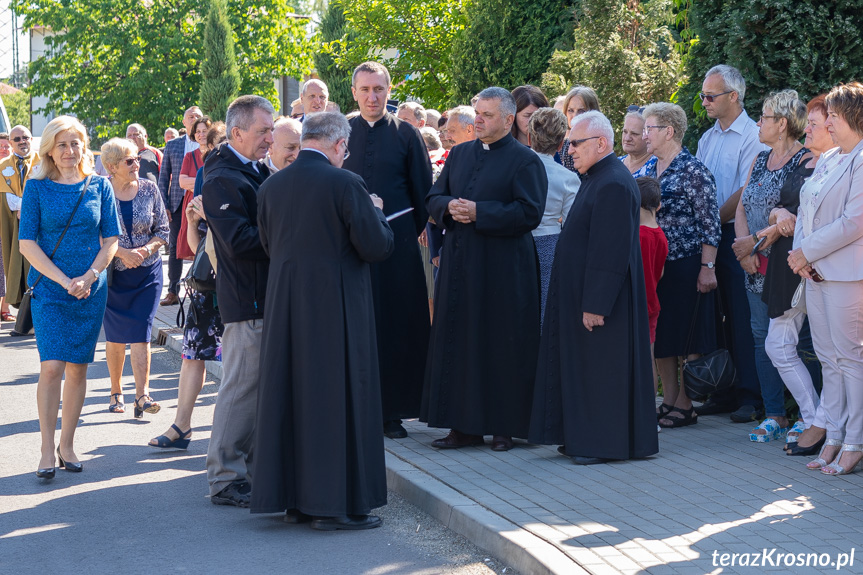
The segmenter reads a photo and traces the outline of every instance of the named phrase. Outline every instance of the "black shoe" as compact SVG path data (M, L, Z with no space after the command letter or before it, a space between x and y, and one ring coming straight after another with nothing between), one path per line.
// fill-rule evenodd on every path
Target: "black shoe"
M401 420L391 420L385 422L383 427L384 435L389 438L394 439L400 439L405 438L408 436L407 432L403 426Z
M64 460L60 454L60 450L58 446L57 451L57 455L59 459L59 467L64 469L70 472L82 472L83 468L83 463L73 463L64 461Z
M211 503L218 505L230 505L242 508L248 508L250 503L250 497L251 487L249 483L245 482L235 482L230 484L216 494L211 496Z
M607 458L592 457L572 456L571 459L575 464L580 465L591 465L605 463L612 460Z
M311 528L318 530L328 531L339 530L362 530L376 528L382 526L382 521L379 517L372 515L350 515L338 517L319 517L312 520L311 524Z
M802 447L795 443L793 447L788 448L786 451L786 455L791 456L812 456L817 455L825 442L826 438L826 434L821 440L810 446Z
M733 404L728 402L720 402L715 400L711 397L700 406L695 406L695 412L699 415L711 415L729 413L733 412L735 410Z
M53 479L55 476L55 468L51 468L39 469L36 472L36 477L44 479Z
M288 509L285 514L283 521L290 524L298 524L310 522L312 519L312 517L296 509Z
M748 423L754 421L760 421L763 417L763 410L750 405L743 405L730 415L731 420L736 423Z

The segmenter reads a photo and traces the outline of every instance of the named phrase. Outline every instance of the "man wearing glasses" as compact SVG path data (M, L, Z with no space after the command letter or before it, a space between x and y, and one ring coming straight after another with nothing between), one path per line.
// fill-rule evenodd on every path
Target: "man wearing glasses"
M9 137L12 147L12 154L0 163L0 238L2 249L3 263L6 280L6 303L17 307L26 289L26 279L29 268L29 264L19 252L18 231L22 198L25 184L39 160L38 154L31 150L32 135L26 127L19 125L12 128ZM13 331L11 335L24 335Z
M766 148L759 140L759 128L742 107L746 88L744 77L737 69L726 65L716 65L707 72L702 86L701 101L709 117L717 119L714 126L705 132L699 142L696 157L709 168L715 179L722 226L722 234L715 264L720 297L727 314L726 335L737 372L734 389L718 397L711 397L702 407L695 407L699 415L733 412L730 419L741 423L756 420L763 404L756 370L748 301L745 294L743 271L732 249L735 237L734 215L752 163L757 154Z

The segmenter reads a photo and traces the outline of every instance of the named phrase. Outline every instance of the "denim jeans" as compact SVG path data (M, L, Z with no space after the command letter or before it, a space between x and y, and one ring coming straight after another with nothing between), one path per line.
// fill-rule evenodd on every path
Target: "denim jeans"
M765 340L767 336L770 322L767 305L761 299L761 294L755 294L747 290L746 292L750 308L750 319L754 343L755 361L758 378L760 382L766 417L785 417L784 395L785 385L778 371L767 354L765 348Z

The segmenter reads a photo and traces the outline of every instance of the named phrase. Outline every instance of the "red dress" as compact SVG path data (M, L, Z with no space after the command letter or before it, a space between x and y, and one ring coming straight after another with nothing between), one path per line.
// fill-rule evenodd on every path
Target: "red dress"
M182 208L182 221L177 240L176 254L178 259L190 260L194 259L194 253L188 243L187 236L187 221L185 213L186 207L193 197L193 190L185 190L185 193ZM180 171L180 175L184 175L192 178L196 178L198 170L203 164L200 147L186 154Z
M668 253L668 240L660 227L652 228L642 225L639 232L645 280L651 344L655 341L657 323L660 310L660 306L656 291L657 285L662 273Z

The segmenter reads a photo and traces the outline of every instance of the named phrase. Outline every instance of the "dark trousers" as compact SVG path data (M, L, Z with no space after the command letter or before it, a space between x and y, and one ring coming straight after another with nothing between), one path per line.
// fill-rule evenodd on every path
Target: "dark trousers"
M169 224L169 231L170 231L169 244L168 277L169 281L168 292L178 294L178 284L181 278L183 269L183 260L176 258L176 252L177 240L182 222L183 211L182 204L173 212L171 212L171 220Z
M724 328L724 338L733 360L736 370L736 377L732 390L714 395L715 400L722 403L728 402L736 406L751 405L760 409L763 404L760 384L756 370L753 337L749 305L744 284L744 273L732 249L732 245L736 236L733 223L722 225L722 233L716 261L716 273L723 310L725 314L725 322L717 321L720 330ZM718 342L721 346L723 340L721 333Z

